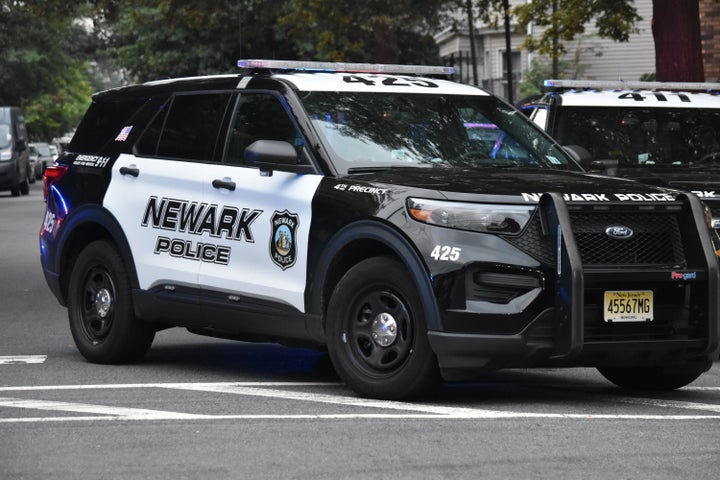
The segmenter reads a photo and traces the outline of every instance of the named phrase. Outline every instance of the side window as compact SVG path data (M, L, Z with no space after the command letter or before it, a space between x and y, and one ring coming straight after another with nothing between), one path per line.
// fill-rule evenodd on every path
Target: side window
M226 156L226 162L238 164L244 163L243 155L246 148L257 140L274 140L288 142L299 150L303 143L302 138L281 103L279 99L269 94L259 93L240 94L238 100L235 114L232 121L228 142Z
M176 95L173 99L165 118L157 149L157 156L204 161L213 161L214 150L217 143L220 126L230 97L229 93L198 94ZM149 138L153 136L153 128L160 127L154 122L148 132ZM144 144L141 149L149 146Z
M170 103L169 101L161 105L156 115L149 125L136 145L136 153L140 155L149 156L156 156L160 136L167 114Z

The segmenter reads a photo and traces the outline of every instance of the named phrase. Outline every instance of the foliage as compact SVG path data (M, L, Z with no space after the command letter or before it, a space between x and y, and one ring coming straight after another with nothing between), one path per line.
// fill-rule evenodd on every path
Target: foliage
M77 122L88 103L87 75L78 45L84 45L83 39L87 36L81 25L73 20L81 14L80 5L59 0L47 0L35 2L24 2L9 0L0 0L0 104L19 106L27 112L34 112L26 117L31 139L42 140L64 133L65 129Z
M529 36L524 43L524 48L559 59L566 51L563 43L570 41L585 32L585 26L594 19L600 37L608 38L622 42L628 42L630 34L636 31L635 25L641 18L638 14L632 0L535 0L515 7L513 12L521 29L525 29L529 24L544 28L539 37Z
M431 35L432 31L438 28L442 19L443 7L450 3L446 0L368 0L361 2L350 0L288 0L286 13L279 18L279 25L294 44L299 57L306 59L391 63L434 63L438 61L437 49Z
M628 41L630 34L636 31L635 23L642 19L637 13L633 0L535 0L511 7L509 14L517 21L519 31L526 31L529 24L541 28L542 32L539 37L528 36L523 45L528 51L533 51L559 59L566 51L564 43L574 40L578 36L584 33L586 25L594 19L599 36L619 41ZM490 25L497 28L504 16L504 0L471 0L475 15ZM454 0L457 5L467 3L463 0Z
M278 36L273 28L278 14L278 2L271 0L219 0L211 3L200 0L102 0L95 3L98 38L102 40L101 54L103 59L113 59L117 66L127 70L137 81L146 81L160 78L235 72L237 58L274 58L291 56L293 52L290 42Z
M93 90L84 70L74 67L69 67L55 75L55 87L52 91L41 94L34 98L25 106L24 111L30 138L48 140L72 130L84 113L88 106L90 97Z

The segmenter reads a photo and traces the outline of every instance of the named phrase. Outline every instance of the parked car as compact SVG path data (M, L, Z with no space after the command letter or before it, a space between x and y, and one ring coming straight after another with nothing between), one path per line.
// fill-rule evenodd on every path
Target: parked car
M42 166L39 160L39 155L36 149L29 148L29 160L30 170L29 183L35 183L37 180L42 179Z
M40 174L38 177L36 171L36 178L41 179L47 167L53 164L54 160L52 152L48 143L40 142L34 142L30 144L30 149L31 153L36 154L40 168Z
M45 176L46 214L40 234L41 263L49 288L68 311L71 332L78 350L91 362L120 363L138 360L149 350L157 330L177 325L198 334L243 340L268 341L326 349L339 376L361 396L402 399L420 393L439 380L469 379L483 370L516 367L595 367L614 384L631 389L675 389L693 381L710 367L720 348L718 291L720 271L705 210L697 195L584 172L561 147L513 107L483 89L438 78L453 71L443 67L242 60L240 74L165 80L97 93L69 146Z
M59 154L58 148L53 144L49 144L49 148L51 153L53 162L58 158Z
M0 107L0 190L10 190L12 196L24 195L29 193L29 183L32 176L28 148L28 140L24 117L20 108L16 107Z

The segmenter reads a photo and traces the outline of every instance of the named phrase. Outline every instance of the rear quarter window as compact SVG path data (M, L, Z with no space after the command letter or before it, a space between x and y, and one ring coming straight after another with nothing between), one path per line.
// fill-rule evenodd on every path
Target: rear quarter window
M79 125L68 149L73 152L84 153L94 153L100 151L105 144L116 137L120 130L125 126L128 119L145 103L146 99L142 98L134 98L114 101L93 101Z

